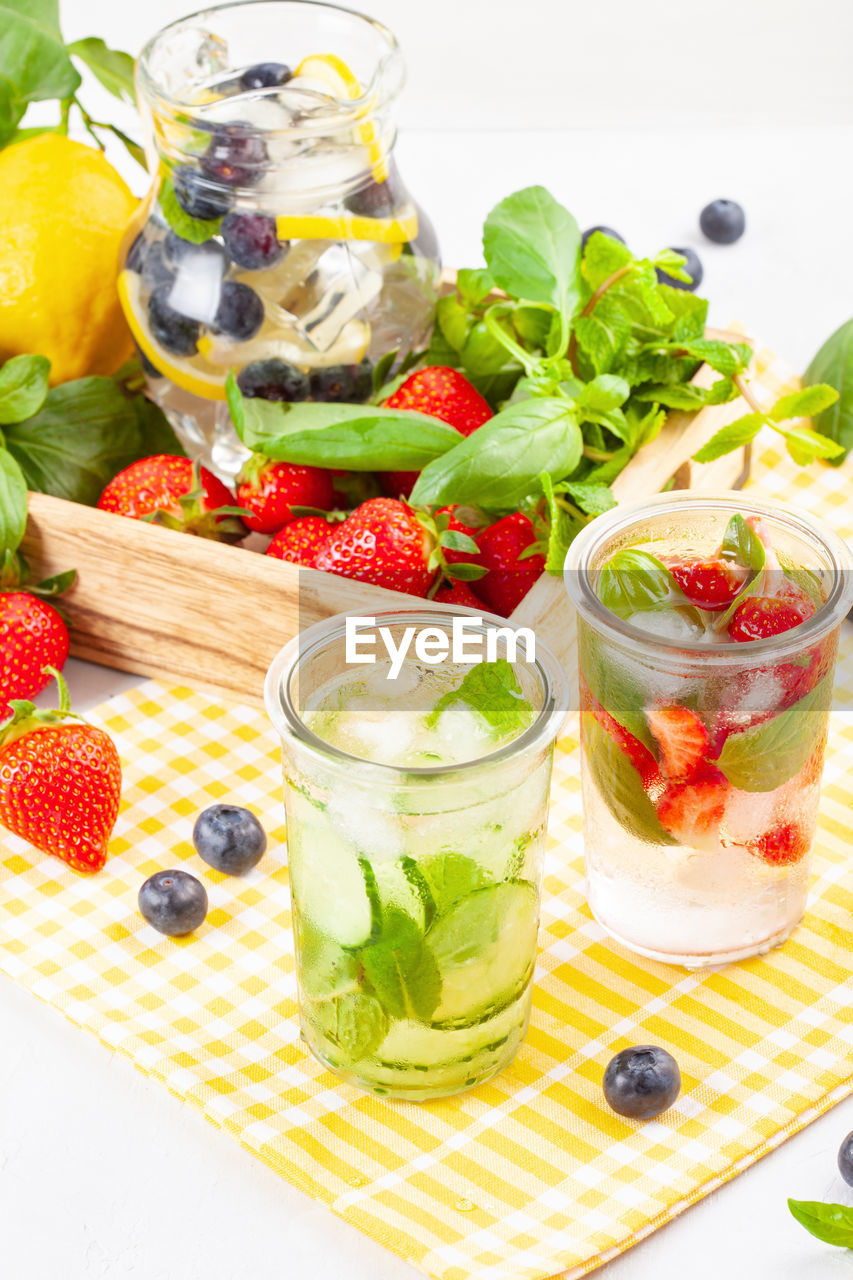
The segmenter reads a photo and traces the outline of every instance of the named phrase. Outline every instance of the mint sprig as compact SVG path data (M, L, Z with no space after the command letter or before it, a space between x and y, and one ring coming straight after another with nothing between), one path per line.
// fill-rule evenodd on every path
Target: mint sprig
M478 712L489 725L495 738L502 738L514 733L519 733L533 721L534 709L525 697L511 664L505 658L492 662L481 662L471 667L457 688L442 695L426 718L427 726L434 726L445 709L460 703Z

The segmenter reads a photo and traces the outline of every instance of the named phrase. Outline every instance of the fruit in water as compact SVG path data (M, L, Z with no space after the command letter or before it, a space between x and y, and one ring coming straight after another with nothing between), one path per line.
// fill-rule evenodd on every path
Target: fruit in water
M599 232L615 240L625 244L626 242L623 236L612 228L602 225L595 225L585 230L582 235L581 242L582 251L586 249L587 242L594 233Z
M721 559L707 559L670 563L669 568L683 594L690 603L700 608L712 611L722 611L732 602L743 584L746 570Z
M838 1169L843 1179L848 1185L853 1186L853 1130L846 1135L838 1151Z
M635 1046L621 1051L612 1058L606 1067L603 1080L603 1092L608 1105L618 1114L631 1119L651 1119L663 1113L675 1102L681 1090L681 1079L678 1064L667 1051L657 1046Z
M205 888L196 877L182 870L166 870L154 874L145 881L139 891L138 904L140 912L146 921L161 933L168 936L180 936L190 933L200 926L206 917L208 906L208 898Z
M718 769L706 768L690 782L669 782L658 803L658 816L662 826L674 836L681 844L703 846L716 839L723 816L730 787L725 777Z
M281 402L297 402L307 399L310 389L310 382L306 373L278 358L270 358L245 365L238 375L237 382L243 395L249 398L259 398Z
M400 201L398 191L399 183L393 183L390 176L388 180L382 182L374 181L347 196L344 201L344 208L357 215L374 218L389 218Z
M0 720L9 713L9 700L33 698L49 684L50 676L44 669L50 667L61 670L68 656L69 640L66 625L56 610L44 600L24 592L0 592Z
M324 402L352 402L359 403L366 399L372 389L372 367L369 361L364 360L359 364L338 365L315 369L310 376L310 395L313 400Z
M214 868L226 874L243 875L258 863L266 848L266 836L263 828L256 816L247 808L226 804L216 804L207 808L198 816L193 829L193 844L202 859Z
M61 859L75 870L87 873L99 870L106 860L108 843L118 814L122 779L120 762L114 743L104 731L71 717L66 683L58 676L61 699L58 710L38 710L30 701L17 701L13 716L0 731L0 824L44 852Z
M223 220L221 231L226 251L233 262L248 270L259 270L273 266L282 259L289 246L287 242L278 241L275 219L259 213L230 212Z
M264 319L264 307L261 298L251 287L240 282L225 280L222 286L218 307L211 327L238 342L248 341L259 331Z
M707 753L710 742L709 735L702 720L691 709L675 704L659 704L646 708L645 714L650 728L660 748L662 772L667 779L673 781L688 781L695 776Z
M231 202L230 193L217 188L193 167L187 164L178 166L172 171L171 179L176 199L181 208L189 216L202 221L212 221L222 217L227 213Z
M473 590L493 613L508 617L523 599L545 569L545 556L536 553L520 561L521 553L537 540L530 518L521 513L513 513L502 518L494 524L481 531L478 537L479 563L489 571L473 583Z
M699 221L701 230L708 239L717 244L731 244L738 240L744 233L746 221L744 211L741 205L734 201L726 199L716 199L702 209Z
M57 133L47 133L0 148L0 364L18 354L41 353L51 361L50 380L52 386L88 375L111 375L132 353L132 340L116 294L120 245L139 202L100 151ZM12 39L8 14L0 27ZM19 57L22 75L27 56L22 46ZM31 13L23 21L38 24Z
M293 71L285 64L273 62L268 62L255 65L247 69L240 78L240 84L243 89L252 90L285 85L293 76Z
M702 263L696 251L689 247L674 247L672 251L682 256L686 259L683 270L691 277L690 283L675 279L658 267L656 272L659 282L680 290L693 291L701 284L704 273Z
M293 520L287 524L274 536L267 549L266 554L275 558L312 568L316 567L317 554L328 538L332 526L320 516L306 516Z
M241 187L255 185L261 179L267 159L267 151L262 138L249 122L236 121L216 127L207 149L201 159L201 169L208 178L231 187Z
M584 680L582 680L580 694L581 709L592 713L595 719L607 732L640 775L644 789L653 797L661 794L664 784L659 766L652 752L637 738L627 730L594 698Z
M805 597L750 597L737 607L729 624L729 636L733 641L744 642L769 638L783 633L799 625L814 613L814 605Z
M235 506L234 497L228 488L214 475L188 458L168 455L155 455L135 462L116 475L105 488L98 503L99 509L135 519L153 518L154 523L200 536L223 541L236 541L245 536L246 531L242 521L230 513L218 514L220 508Z
M749 851L771 865L792 865L800 861L807 853L812 843L808 834L798 823L787 821L776 825L749 844Z
M236 490L237 503L247 510L243 520L253 532L274 533L295 517L292 507L304 507L330 510L336 505L332 478L328 470L309 466L302 466L269 460L255 453L244 466L238 478Z
M373 498L362 504L341 524L335 525L315 558L317 568L413 595L426 596L434 575L428 564L435 540L417 518L413 510L400 500L388 498Z
M200 330L199 323L181 314L172 307L169 301L172 288L171 282L160 285L152 291L148 303L148 320L152 336L160 345L173 354L185 357L196 354Z

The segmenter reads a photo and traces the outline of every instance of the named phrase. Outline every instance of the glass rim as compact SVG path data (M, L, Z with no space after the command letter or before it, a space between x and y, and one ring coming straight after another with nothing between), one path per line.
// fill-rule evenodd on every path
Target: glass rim
M599 632L615 633L636 647L653 648L657 656L668 654L684 663L685 659L741 666L755 658L787 658L822 638L843 620L853 601L853 554L845 541L823 520L739 491L701 492L683 490L650 496L623 504L597 517L581 531L569 547L564 564L563 577L566 593L580 616ZM593 589L590 564L601 544L646 518L678 509L696 511L721 509L759 514L790 528L814 543L819 542L829 558L834 580L827 598L811 617L786 633L746 643L728 641L712 646L695 640L668 641L618 617L604 606Z
M385 24L363 12L323 0L226 0L225 3L206 6L172 21L160 28L147 40L137 59L137 85L144 87L146 100L156 99L157 104L183 116L191 123L194 119L192 104L165 91L151 71L150 63L158 45L178 29L222 12L271 5L290 8L323 10L354 19L374 29L387 45L386 54L379 59L370 81L359 96L339 105L341 110L331 112L316 121L306 122L296 127L263 128L264 136L291 136L295 133L327 133L341 126L365 118L366 114L378 115L398 94L400 85L382 95L379 90L387 69L396 61L402 65L402 52L396 36ZM211 129L210 122L199 116L199 127Z
M400 766L366 759L338 748L312 732L297 713L290 695L290 682L302 663L306 662L329 642L343 637L347 618L370 616L377 626L399 624L451 625L454 617L465 616L482 619L482 632L495 628L519 630L518 626L507 619L462 607L458 610L405 608L367 615L360 609L334 615L307 628L286 644L273 659L266 676L264 690L267 715L282 739L291 735L326 764L358 766L360 775L372 775L383 780L402 779L412 782L428 782L496 766L531 748L556 739L569 708L569 683L565 672L555 655L536 637L536 657L530 665L537 669L544 694L543 703L533 722L517 737L496 750L463 762L430 766Z

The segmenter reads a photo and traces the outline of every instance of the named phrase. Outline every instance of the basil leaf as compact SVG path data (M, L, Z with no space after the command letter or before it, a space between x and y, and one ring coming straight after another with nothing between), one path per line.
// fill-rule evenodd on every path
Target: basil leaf
M456 283L459 294L466 300L476 305L484 300L495 287L494 281L487 269L469 269L463 268L458 271Z
M489 214L484 225L483 240L484 255L491 275L497 285L515 298L550 304L566 318L572 314L580 298L580 232L575 218L542 186L534 186L515 193L498 204Z
M789 1198L787 1202L792 1216L811 1234L823 1242L840 1247L853 1248L853 1208L845 1205L831 1203L800 1201Z
M48 377L50 369L50 361L42 355L20 355L7 360L0 371L0 424L6 425L20 422L32 416L41 408L48 394Z
M766 561L766 551L764 545L758 535L741 513L735 513L728 522L720 547L721 554L728 559L733 559L743 566L756 572L764 568Z
M677 841L662 827L653 803L645 791L640 775L613 738L590 711L583 711L581 718L581 740L585 758L601 796L615 818L628 833L649 843L661 845L672 845Z
M119 99L134 105L135 100L134 77L135 64L133 58L127 53L110 49L101 38L89 37L68 45L67 50L70 55L79 57L108 91Z
M626 618L637 612L665 609L680 601L681 596L671 572L658 558L647 552L632 548L624 548L613 555L600 570L596 584L596 593L604 606L621 618Z
M23 538L27 520L27 487L19 465L11 454L4 449L0 449L0 561L5 560L8 553L16 552Z
M419 470L452 448L462 437L452 426L424 414L366 405L322 403L280 403L242 396L232 374L227 379L228 402L235 428L241 440L247 447L268 457L301 465L327 466L350 470Z
M534 715L532 706L526 699L510 662L504 658L493 662L479 662L470 668L457 688L442 695L427 716L427 726L434 726L445 709L457 703L469 706L485 719L497 739L512 733L518 734L531 723Z
M485 322L479 320L468 333L460 350L460 363L466 374L475 377L487 376L498 373L510 363L511 358L508 351L489 329ZM514 366L521 373L520 366Z
M639 686L631 675L629 669L613 661L606 642L585 624L580 624L578 638L579 668L593 697L616 721L652 752L659 750L651 733L643 709L648 697L647 691Z
M149 400L141 393L132 398L131 402L139 428L138 456L142 457L163 454L175 456L186 456L185 451L164 413L156 404Z
M814 424L816 431L841 445L843 453L832 459L832 465L839 465L848 451L853 447L853 318L832 334L815 355L804 375L804 382L808 387L818 383L827 383L839 393L839 399L820 413Z
M728 736L716 764L732 785L741 790L752 792L772 791L799 773L814 752L825 734L832 690L832 675L827 675L818 685L791 707L763 723Z
M134 403L126 397L111 378L89 377L59 385L50 391L41 410L27 421L4 428L7 446L18 462L29 488L80 503L95 505L108 481L120 470L147 453Z
M417 504L472 503L490 510L511 508L538 488L538 477L544 471L558 479L571 474L580 462L583 445L575 403L562 399L543 397L520 402L505 409L424 469L413 490L411 500Z
M458 353L464 345L468 331L468 313L455 295L448 295L439 299L436 307L435 320L442 334L452 348Z
M692 458L699 463L708 463L751 442L757 435L766 420L762 412L753 412L741 417L717 431L710 439Z
M202 220L192 217L184 211L177 199L171 179L165 174L162 179L158 197L160 208L166 221L172 230L182 239L194 244L204 243L219 233L223 219Z
M73 96L82 81L71 61L60 34L58 0L0 0L0 146L10 138L30 102L57 98L64 99Z

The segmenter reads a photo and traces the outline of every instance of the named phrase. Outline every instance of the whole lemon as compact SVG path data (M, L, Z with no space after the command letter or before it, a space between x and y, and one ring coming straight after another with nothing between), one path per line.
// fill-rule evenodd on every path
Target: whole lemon
M51 360L51 384L91 374L111 374L131 355L132 341L117 296L118 255L122 237L139 202L100 151L60 135L46 134L0 149L0 362L20 353L44 354Z

